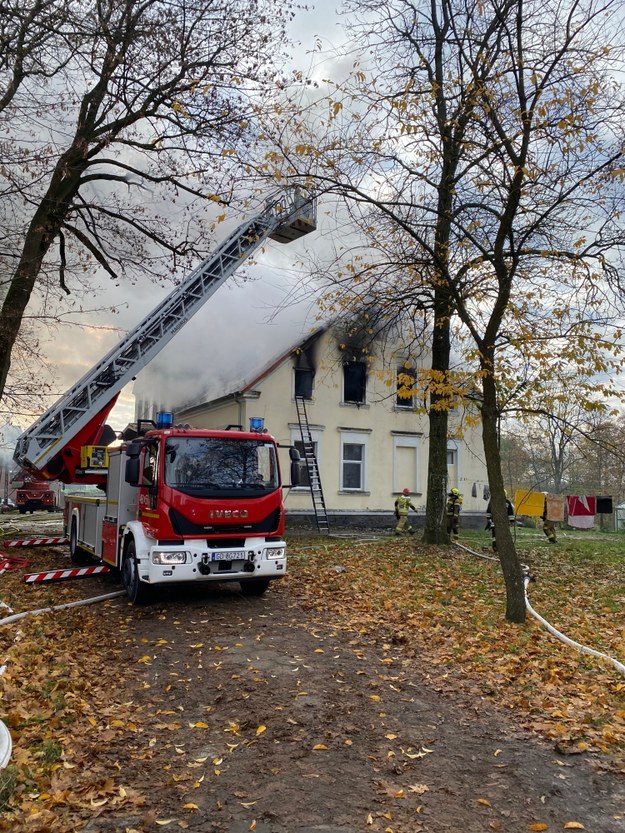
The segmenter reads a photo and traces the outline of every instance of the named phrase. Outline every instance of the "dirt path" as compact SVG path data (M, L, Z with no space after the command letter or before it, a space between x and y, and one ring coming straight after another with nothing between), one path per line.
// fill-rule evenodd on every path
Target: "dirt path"
M134 809L102 807L85 828L88 833L117 833L181 828L209 833L362 833L369 831L393 833L477 833L577 829L601 833L625 832L625 779L600 770L584 755L564 756L515 727L513 718L485 702L462 699L439 669L435 678L401 647L334 630L331 622L319 624L278 585L262 599L245 599L233 588L190 597L186 595L129 614L123 602L97 614L110 618L111 633L123 631L116 643L129 674L112 694L113 700L142 716L140 726L129 729L123 743L102 744L91 751L90 767L113 767L135 797Z

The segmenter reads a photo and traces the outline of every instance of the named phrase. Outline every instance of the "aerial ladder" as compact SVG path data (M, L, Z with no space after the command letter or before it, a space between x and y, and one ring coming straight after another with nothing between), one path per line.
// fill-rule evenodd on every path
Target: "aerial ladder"
M70 389L18 439L13 457L20 466L41 478L69 483L105 483L107 473L83 467L81 459L81 449L86 446L108 445L114 438L114 433L105 422L121 391L165 346L214 293L268 238L283 243L288 243L316 230L316 201L294 188L290 193L269 199L260 213L242 224L198 267L182 282L133 330Z

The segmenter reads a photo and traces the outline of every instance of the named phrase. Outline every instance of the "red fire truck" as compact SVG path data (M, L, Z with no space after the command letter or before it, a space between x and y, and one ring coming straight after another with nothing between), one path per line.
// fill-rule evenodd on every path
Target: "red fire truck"
M27 512L44 511L53 512L55 508L55 495L48 482L39 480L30 480L26 479L17 489L15 499L16 505L21 515Z
M88 556L118 569L130 600L137 604L148 600L155 585L173 582L238 580L244 595L262 595L271 581L286 573L286 545L283 539L285 517L277 449L274 438L263 432L197 430L186 427L166 427L168 413L140 437L109 452L106 494L102 496L66 496L65 523L73 563L82 563ZM294 449L291 481L298 483L298 456Z
M99 485L102 495L66 495L65 522L72 560L77 563L88 557L117 569L132 603L148 601L155 585L184 582L239 581L242 592L256 596L286 572L285 517L277 443L259 424L248 430L202 430L173 425L172 414L165 414L153 425L140 420L135 436L115 448L109 443L116 434L104 423L122 388L149 362L240 264L269 238L286 243L315 230L315 202L296 192L286 200L283 196L268 203L262 213L242 224L206 261L180 284L150 315L19 438L13 458L24 468L50 480ZM298 451L289 448L291 484L299 482Z

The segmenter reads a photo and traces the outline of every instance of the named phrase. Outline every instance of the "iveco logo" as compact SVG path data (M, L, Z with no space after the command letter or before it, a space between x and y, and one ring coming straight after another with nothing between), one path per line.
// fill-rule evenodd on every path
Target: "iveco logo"
M209 517L212 519L217 519L222 518L226 519L233 518L238 518L243 519L247 518L249 514L248 510L244 509L235 509L233 510L211 510L209 513Z

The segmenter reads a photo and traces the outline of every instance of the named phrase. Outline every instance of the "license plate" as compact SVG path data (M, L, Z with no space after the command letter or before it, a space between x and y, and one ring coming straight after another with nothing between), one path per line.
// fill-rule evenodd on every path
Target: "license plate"
M211 561L228 561L243 560L245 557L244 553L237 551L225 551L221 552L211 552Z

